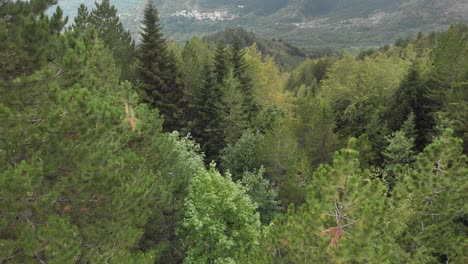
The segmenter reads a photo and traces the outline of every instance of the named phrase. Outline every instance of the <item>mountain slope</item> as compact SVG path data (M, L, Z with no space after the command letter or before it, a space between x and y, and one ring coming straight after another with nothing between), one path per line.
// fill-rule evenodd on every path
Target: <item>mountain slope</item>
M208 35L224 29L240 26L269 38L284 39L293 44L306 48L328 47L341 48L379 46L393 42L398 38L423 32L444 30L452 23L468 23L468 2L464 0L155 0L165 31L169 38L182 41L187 39L193 34ZM139 25L146 0L115 0L111 2L117 6L121 13L121 18L126 26L134 35L138 37ZM69 14L73 6L77 7L79 0L63 0L59 2ZM91 6L94 1L86 0L85 3Z
M274 39L270 40L259 37L252 32L248 32L241 28L230 28L205 37L202 39L207 42L212 43L222 42L228 44L232 44L236 40L238 40L242 48L251 46L255 44L257 48L263 55L272 57L280 68L288 71L293 69L310 56L301 49L300 49L284 41Z

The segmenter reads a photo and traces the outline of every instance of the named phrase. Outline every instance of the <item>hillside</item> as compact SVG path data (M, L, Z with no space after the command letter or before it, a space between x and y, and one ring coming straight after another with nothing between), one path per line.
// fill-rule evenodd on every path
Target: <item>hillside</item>
M444 30L451 24L459 22L468 22L468 3L464 0L328 0L238 0L234 1L222 0L156 0L164 30L171 39L185 41L193 34L205 36L227 28L242 27L268 38L284 39L294 45L306 48L319 48L323 47L344 48L356 48L379 46L390 43L401 37L409 35L414 35L420 32L439 31ZM139 25L146 0L117 1L112 1L120 11L122 21L134 36L138 36ZM63 6L67 13L73 15L73 9L77 7L79 1L62 1L58 2ZM94 1L84 0L85 4L92 6Z
M227 44L231 44L236 40L240 41L241 47L248 47L255 44L263 56L270 56L274 59L276 63L281 69L289 71L293 69L310 56L305 51L294 46L282 40L272 39L270 40L257 36L252 32L248 32L241 28L231 28L208 36L204 36L203 40L210 43L223 42Z

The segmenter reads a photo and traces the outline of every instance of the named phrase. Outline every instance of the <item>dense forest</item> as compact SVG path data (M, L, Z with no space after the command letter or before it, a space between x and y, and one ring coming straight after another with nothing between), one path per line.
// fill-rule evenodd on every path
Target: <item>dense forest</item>
M395 44L354 54L345 53L306 60L289 72L280 69L272 56L263 56L255 44L244 48L239 41L213 43L194 37L183 45L165 40L156 7L151 0L147 3L141 28L141 44L136 45L119 20L116 8L107 0L99 1L92 10L81 5L75 20L70 22L53 0L0 1L0 263L374 263L468 263L468 25L454 24L447 30L398 40ZM56 9L52 16L44 15L49 8Z

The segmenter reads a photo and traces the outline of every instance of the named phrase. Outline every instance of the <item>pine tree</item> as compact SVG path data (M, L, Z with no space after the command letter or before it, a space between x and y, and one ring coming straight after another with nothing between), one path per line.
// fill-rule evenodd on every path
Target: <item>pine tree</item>
M429 104L425 98L426 94L425 88L421 83L421 82L418 70L414 64L410 69L405 79L395 93L392 102L387 110L390 128L394 131L400 129L400 128L410 115L412 112L414 115L414 120L417 133L415 139L416 145L418 149L424 146L428 140L425 135L427 135L432 129L434 122L432 117L427 112L426 106Z
M2 3L2 8L0 12L0 58L0 82L13 80L17 77L29 75L47 63L47 57L46 48L55 36L50 33L57 29L51 26L48 17L43 14L52 4L56 4L54 0L34 0L30 1L7 1Z
M56 60L37 68L34 73L22 76L21 81L14 81L18 88L0 96L0 117L3 124L0 128L0 209L2 217L0 224L0 262L27 263L66 263L72 261L87 263L155 263L180 262L183 257L182 249L175 231L182 221L184 199L187 193L189 179L205 168L196 146L187 139L180 139L178 135L162 133L162 122L156 111L149 110L146 105L137 105L138 98L132 91L131 83L126 82L119 86L119 68L115 63L111 52L99 39L87 44L87 39L70 32L58 36L63 50L47 50ZM54 52L65 53L57 56Z
M321 165L313 175L307 191L307 204L296 210L291 208L287 215L277 218L267 230L267 237L264 242L266 248L273 259L277 259L283 263L364 263L370 260L380 263L405 263L405 259L400 256L401 252L394 250L397 246L393 238L394 227L389 224L393 222L386 219L386 191L384 185L367 170L361 170L358 159L359 154L355 150L348 148L340 151L335 154L333 165ZM395 214L394 209L388 212Z
M326 105L323 101L311 95L309 95L298 100L298 106L296 110L296 113L298 120L296 127L296 132L298 136L299 144L300 148L305 151L312 165L317 166L323 163L330 163L333 158L333 154L336 149L338 139L336 134L334 133L335 123L335 117L330 107Z
M219 85L223 85L226 77L227 77L229 73L229 69L227 51L225 46L224 43L220 42L217 44L217 48L215 52L215 70L216 80Z
M223 93L222 102L223 106L222 111L222 120L224 131L225 140L226 144L232 144L236 142L241 136L244 131L248 126L248 112L244 103L245 101L245 96L240 89L238 80L233 77L231 73L224 81Z
M63 18L63 11L58 5L55 12L50 19L50 23L51 31L52 34L59 34L68 22L68 17Z
M74 20L74 25L73 23L72 28L76 31L85 29L89 28L90 24L90 14L87 7L83 4L80 4L79 9L78 7L77 15Z
M170 102L164 105L166 109L167 113L167 117L165 121L165 128L172 128L172 130L177 130L182 131L185 126L183 122L184 112L184 107L186 103L184 96L184 91L183 86L181 82L181 75L178 66L176 62L176 58L174 53L172 50L168 52L168 58L167 62L166 67L163 71L164 81L165 88L167 89L165 92L165 98L169 98Z
M86 9L80 6L78 15L78 23L83 27L89 20L89 23L96 31L99 38L104 41L105 45L107 45L112 52L115 60L118 65L122 67L122 72L121 80L133 80L133 69L135 45L129 32L124 30L123 26L121 23L115 6L110 4L110 0L102 0L101 3L96 2L96 7L89 13L89 17L86 19Z
M211 78L213 74L212 72L207 72L206 68L208 63L211 63L211 56L212 54L208 47L208 45L196 37L192 37L185 45L181 53L183 63L180 66L182 74L182 82L184 86L184 100L186 103L184 117L185 126L191 133L194 137L199 139L203 132L204 127L206 124L201 120L203 117L201 111L206 100L206 94L210 91L211 87L205 90L204 83L205 78Z
M241 48L239 39L236 38L231 48L231 63L233 67L233 77L237 79L239 83L239 89L243 92L244 96L244 103L246 108L248 112L248 116L250 121L254 120L258 110L258 106L256 105L255 98L252 81L247 71L247 68L245 60L245 51Z
M138 51L138 64L137 69L139 90L141 90L143 102L148 103L152 108L157 108L164 117L166 121L164 128L166 131L170 131L180 129L179 125L180 102L183 97L182 90L175 79L177 74L176 72L167 73L170 70L174 71L175 63L167 51L167 46L162 34L157 10L154 6L153 1L149 0L147 4L144 15L141 37L142 42Z
M242 49L238 38L236 38L233 43L231 49L231 60L233 68L234 76L236 78L241 79L241 77L245 74L246 68L245 60L244 59L245 53Z
M391 137L387 137L388 145L383 154L385 159L384 164L385 164L384 175L385 180L388 185L390 191L392 191L396 180L394 171L396 167L403 166L409 164L413 162L415 157L414 146L414 138L407 136L404 130L400 130L400 131L393 133Z
M204 66L203 74L204 78L201 89L199 91L196 95L196 107L195 111L196 115L196 123L193 130L195 138L201 145L206 157L206 162L219 161L219 155L221 151L225 146L223 122L223 92L220 85L217 84L212 64L208 61Z
M466 248L467 240L466 233L467 213L466 202L468 198L466 190L466 180L468 173L468 161L466 156L462 154L462 143L460 139L452 137L453 131L447 130L442 136L438 138L431 144L418 156L413 168L406 166L397 176L398 180L395 189L395 196L398 202L404 199L410 199L410 210L414 210L414 215L411 219L405 234L401 240L403 247L410 253L415 254L422 250L429 253L433 258L431 262L448 263L446 262L463 263L466 258Z

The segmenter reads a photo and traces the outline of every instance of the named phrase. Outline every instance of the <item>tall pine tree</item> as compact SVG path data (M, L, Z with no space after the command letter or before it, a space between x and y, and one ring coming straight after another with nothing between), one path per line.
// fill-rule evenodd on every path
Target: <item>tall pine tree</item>
M233 73L234 77L239 81L239 87L244 95L244 103L245 107L248 112L248 118L252 121L255 117L258 107L255 102L252 81L247 71L247 66L245 60L245 51L241 47L240 42L238 38L236 38L231 48L231 62L233 69Z
M207 62L204 66L203 72L204 78L202 87L196 95L197 101L196 99L197 106L196 111L196 121L193 131L195 139L200 143L205 154L207 162L216 161L220 161L218 159L220 152L225 146L223 125L222 120L222 108L223 92L220 85L216 81L216 77L211 62Z
M158 108L160 112L165 118L164 128L166 131L181 130L180 122L181 104L183 96L183 89L176 79L177 75L176 65L173 57L168 53L166 43L162 33L157 9L156 9L152 0L149 0L145 9L141 37L142 42L138 51L138 63L137 67L138 85L143 97L143 101L154 108Z
M218 84L224 84L224 79L228 76L229 72L228 60L226 48L224 44L225 43L220 42L217 44L217 48L215 52L215 68L216 80Z
M89 24L94 27L100 39L104 41L105 45L112 51L115 62L122 68L121 80L131 80L134 78L133 69L135 45L129 32L124 29L117 13L117 10L115 6L110 4L110 0L102 0L101 3L96 2L96 8L91 11L88 18ZM78 13L83 12L84 16L86 10L82 10L81 6Z

